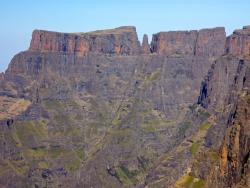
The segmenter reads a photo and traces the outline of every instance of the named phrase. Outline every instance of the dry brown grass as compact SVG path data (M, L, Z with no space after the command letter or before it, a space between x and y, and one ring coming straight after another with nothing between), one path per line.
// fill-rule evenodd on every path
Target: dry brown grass
M14 98L2 96L0 96L0 120L10 118L15 116L21 113L26 110L31 103L29 100Z

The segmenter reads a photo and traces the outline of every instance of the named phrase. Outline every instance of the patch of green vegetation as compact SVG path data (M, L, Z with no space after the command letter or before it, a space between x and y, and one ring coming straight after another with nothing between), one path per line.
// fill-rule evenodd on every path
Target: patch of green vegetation
M147 115L151 113L152 113L152 109L145 109L141 111L142 116L143 115Z
M112 124L115 125L119 125L127 114L131 111L130 107L132 106L132 103L136 103L139 102L135 100L133 101L129 100L127 101L123 101L121 105L119 106L114 118L113 117ZM108 116L109 115L105 115L106 120Z
M118 166L115 170L115 175L119 180L121 182L126 185L130 185L135 183L137 181L136 177L139 173L140 172L136 170L130 171L125 167L123 166L119 167Z
M73 107L75 110L75 108L79 108L79 105L73 100L64 100L60 102L62 103L61 104L67 107Z
M120 141L118 142L119 146L126 147L133 147L134 142L132 142L132 138L130 137L124 137L118 140Z
M157 128L161 127L165 127L173 124L173 121L166 120L160 118L156 119L148 120L144 121L144 124L142 124L142 127L145 131L150 132L154 132L158 129Z
M60 113L57 113L54 117L54 119L57 123L62 125L69 124L69 123L71 120L71 116Z
M175 53L168 56L171 58L179 58L183 57L183 55L179 53Z
M218 153L214 151L210 151L209 154L209 155L213 161L219 161L220 158Z
M183 176L175 183L174 188L200 188L204 187L205 183L205 181L201 179L199 179L189 175L185 175Z
M150 160L142 156L137 158L140 164L140 168L144 169L142 170L145 171L149 168L150 164ZM152 154L152 152L149 153Z
M65 167L68 171L72 172L76 171L80 168L81 162L79 159L74 159L70 161L67 161Z
M75 153L71 151L72 152L69 152L63 156L63 160L65 161L65 167L68 171L72 172L76 171L80 168L81 164L81 160L77 157Z
M224 107L219 107L221 108L215 109L216 112L220 112L220 113L224 112Z
M46 124L44 122L40 121L19 121L15 123L13 131L15 131L16 132L12 134L14 135L16 134L15 140L19 140L21 142L22 146L29 147L35 144L39 144L41 141L42 140L48 137L48 133Z
M120 112L117 112L116 116L115 117L112 121L112 124L115 125L119 125L121 122Z
M203 118L207 118L211 115L204 109L199 109L198 113L200 114L198 115L205 117Z
M146 125L150 125L155 126L160 124L163 122L159 119L154 119L145 121L144 122Z
M190 146L190 151L192 155L195 155L199 149L200 145L199 143L195 142Z
M83 120L83 117L79 114L77 114L74 118L74 119L79 121Z
M142 87L146 87L148 85L152 82L160 78L160 75L161 73L159 69L157 70L146 76L146 77L142 85Z
M29 149L25 150L25 152L24 153L26 158L30 160L33 160L34 158L41 159L46 157L48 153L47 149L44 147L41 147L37 148Z
M49 157L53 158L51 159L56 159L57 158L61 155L66 153L67 151L63 148L59 146L52 146L51 148L50 146L48 153Z
M43 100L43 105L48 109L60 109L62 107L59 100L45 100L44 102Z
M186 121L182 122L178 130L178 135L184 135L187 130L192 126L190 121Z
M83 148L81 147L80 147L76 149L75 150L76 153L79 158L79 159L84 160L85 156L85 153Z
M8 163L1 161L0 166L0 176L4 174L6 172L10 170L12 170L12 169L8 164Z
M148 126L143 127L143 131L144 130L147 132L155 132L156 130L156 129L155 125L146 125Z
M193 112L198 106L198 104L191 104L193 105L189 105L188 108Z
M8 161L8 165L17 173L23 175L27 172L28 168L25 164L24 160L19 160L21 161Z
M22 144L18 136L16 131L11 131L11 137L9 138L12 138L14 142L12 143L15 144L17 147L21 147L22 145Z
M40 161L39 163L38 161L38 167L42 169L48 169L49 168L49 164L48 163L44 161Z
M131 171L126 168L127 167L122 166L120 167L122 170L126 175L128 177L131 179L135 178L139 173L139 171L137 170L133 170Z
M77 137L75 136L80 136L82 131L81 130L82 128L81 127L73 126L69 126L68 128L67 126L63 132L63 135L66 136L72 136Z
M49 149L48 153L48 157L54 161L61 161L64 165L64 166L67 170L72 172L76 171L80 168L81 162L84 159L85 155L83 148L70 149L62 147L63 146L51 146ZM40 165L45 166L48 164L44 163L39 164L38 162L38 166Z
M192 188L200 188L204 187L205 183L205 181L203 180L199 180L201 179L198 180L194 182L193 181Z
M130 135L132 132L133 131L129 128L125 128L121 129L116 129L112 130L112 134L115 136L119 136Z
M210 128L211 126L212 125L208 122L203 123L200 127L200 130L206 130Z
M151 81L157 80L160 76L161 73L160 70L158 70L153 72L152 72L149 78L150 82Z
M95 111L99 116L98 119L99 123L104 123L104 124L108 121L109 123L109 114L105 103L99 103L101 102L94 100L92 97L89 101L91 105L91 109Z
M126 147L133 147L133 144L132 129L128 128L124 128L122 129L115 129L111 130L111 134L113 139L116 140L116 141L119 146Z
M132 184L131 180L127 177L125 173L121 168L117 168L115 172L115 176L119 179L119 181L126 185Z

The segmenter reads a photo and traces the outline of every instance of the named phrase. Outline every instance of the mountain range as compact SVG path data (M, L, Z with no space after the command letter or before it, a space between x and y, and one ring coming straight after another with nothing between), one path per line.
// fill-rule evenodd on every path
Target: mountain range
M226 36L224 27L187 31L178 31L160 32L153 35L150 44L147 35L144 34L142 44L138 39L135 26L124 26L113 29L81 33L64 33L40 30L34 30L29 49L14 56L5 72L0 74L0 187L6 188L23 187L41 188L45 187L124 188L246 188L250 186L250 30L250 25L234 31L232 35Z

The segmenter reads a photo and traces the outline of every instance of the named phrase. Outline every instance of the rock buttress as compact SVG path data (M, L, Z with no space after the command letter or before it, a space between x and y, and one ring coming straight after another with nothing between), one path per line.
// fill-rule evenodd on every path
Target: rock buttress
M187 55L210 56L219 56L224 54L225 49L226 35L224 27L216 27L218 28L207 29L203 29L199 31L194 30L192 31L179 31L161 32L153 35L151 47L153 52L161 54L172 55Z
M250 26L246 26L242 28L244 29L235 30L233 34L227 38L226 45L226 50L228 54L236 55L249 55L250 53Z
M75 53L78 55L84 55L89 52L101 53L105 54L128 55L134 55L139 53L140 49L140 45L138 40L136 31L135 27L125 26L114 29L106 30L100 30L92 32L84 33L64 33L54 32L39 30L35 30L32 35L32 38L29 50L35 51L52 52L56 52Z

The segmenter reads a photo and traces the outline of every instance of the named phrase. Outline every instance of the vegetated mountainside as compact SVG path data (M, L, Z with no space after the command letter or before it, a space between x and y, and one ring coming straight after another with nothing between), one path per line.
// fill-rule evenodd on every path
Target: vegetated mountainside
M5 73L0 75L0 187L94 187L189 187L248 187L249 183L250 111L249 83L250 75L250 27L245 27L241 30L237 30L227 38L223 27L193 31L161 32L154 35L151 44L148 44L148 37L144 34L142 46L138 40L135 27L127 27L83 33L63 33L34 30L29 50L16 54Z

